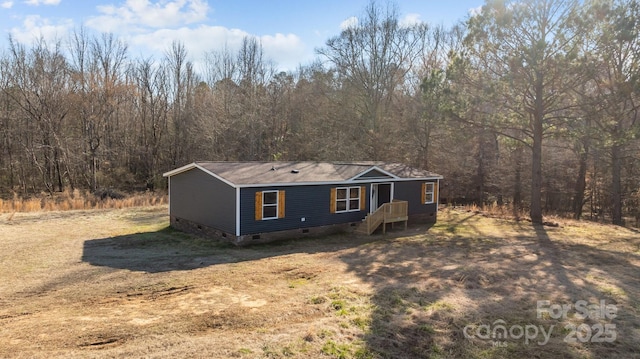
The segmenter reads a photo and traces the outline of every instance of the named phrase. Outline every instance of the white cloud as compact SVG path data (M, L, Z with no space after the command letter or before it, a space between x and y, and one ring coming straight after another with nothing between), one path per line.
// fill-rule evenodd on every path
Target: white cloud
M59 5L61 1L62 0L25 0L24 3L31 6L50 5Z
M178 29L161 29L148 33L132 35L125 39L135 49L149 49L153 54L146 53L145 56L151 55L160 56L169 49L173 41L180 41L185 47L191 59L201 60L206 52L221 50L225 48L234 53L239 49L244 38L254 36L242 30L216 26L201 25L195 28L182 27ZM265 35L256 37L261 43L266 58L274 61L282 70L294 70L299 64L300 58L306 54L306 49L300 38L293 34L278 34L272 35ZM134 49L131 56L138 57Z
M1 3L0 2L0 7L6 9L11 9L13 6L13 1L5 1Z
M266 56L274 61L282 68L288 70L294 70L304 58L306 54L306 48L303 42L297 35L291 34L286 35L278 33L274 36L268 35L261 36L260 39Z
M63 39L73 27L73 21L70 19L65 19L53 25L49 20L36 15L30 15L25 18L21 27L15 27L10 30L11 36L17 41L21 43L30 44L34 41L41 38L49 43L53 43L54 41Z
M416 13L412 13L408 14L398 22L401 27L408 27L422 23L422 20L420 19L421 15Z
M241 42L242 38L250 35L242 30L234 29L229 29L219 26L209 26L203 25L193 29L185 27L177 29L161 29L147 33L134 35L128 38L128 42L136 47L144 47L160 53L166 50L171 46L172 42L177 40L183 43L192 57L200 57L204 51L208 51L227 43L229 48L237 48Z
M358 18L353 16L346 19L340 24L340 28L341 30L345 30L349 28L356 27L358 24Z
M182 0L150 2L149 0L126 0L124 5L116 7L112 5L98 6L97 8L101 15L90 18L85 25L103 32L141 31L145 28L153 28L157 29L180 26L201 22L207 18L207 13L209 9L207 2L203 0Z

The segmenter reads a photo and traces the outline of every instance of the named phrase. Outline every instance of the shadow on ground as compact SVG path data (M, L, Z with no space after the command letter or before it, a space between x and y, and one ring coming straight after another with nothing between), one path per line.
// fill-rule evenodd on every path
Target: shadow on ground
M637 252L624 253L552 240L544 227L527 224L513 224L519 235L492 236L484 234L487 228L477 228L470 214L458 223L453 222L440 233L455 232L462 229L477 235L427 236L407 237L360 247L342 258L353 272L373 286L371 325L364 338L368 353L375 358L564 358L639 357L640 347L640 289L640 257ZM554 319L547 315L537 317L538 300L548 300L553 304L575 304L579 299L597 305L602 300L618 308L616 319L577 318L575 307L568 312L568 318ZM601 331L600 340L610 338L615 340L593 341L600 324L615 324L615 339ZM573 323L576 327L584 323L592 333L576 333L564 327ZM520 334L519 328L529 329L529 339ZM552 335L546 342L542 327ZM537 335L533 336L533 326L537 327ZM580 339L573 343L566 343L573 338Z
M297 253L308 253L331 252L356 247L373 239L366 237L352 237L348 235L337 235L328 237L296 239L271 243L240 247L214 240L183 233L167 227L158 231L139 233L84 241L82 260L93 265L113 268L152 273L189 270L220 264L242 262Z
M349 270L372 287L370 313L361 338L365 352L351 353L351 357L384 358L595 358L605 357L639 358L640 348L640 251L623 252L559 240L548 233L559 229L509 222L507 228L515 233L501 234L499 230L488 233L478 214L466 214L440 224L438 228L410 227L408 232L394 231L385 235L363 236L343 235L287 241L240 248L164 228L158 231L91 240L84 242L83 260L93 265L154 273L159 272L189 270L227 263L235 263L298 253L335 253ZM536 309L539 299L560 305L575 304L579 299L594 304L604 301L617 307L617 317L613 319L577 318L573 309L567 318L538 317ZM601 324L614 324L616 338L612 342L591 340ZM589 340L566 343L572 334L569 324L589 326ZM536 335L529 338L519 335L518 328L538 328ZM634 233L628 240L640 245ZM551 333L547 342L541 328Z

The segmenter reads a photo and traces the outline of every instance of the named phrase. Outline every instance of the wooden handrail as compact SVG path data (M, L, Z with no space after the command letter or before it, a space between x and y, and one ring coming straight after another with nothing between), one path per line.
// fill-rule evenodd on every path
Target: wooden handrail
M386 223L392 223L401 221L405 221L405 228L408 217L408 201L393 200L392 202L383 204L374 212L366 216L362 224L363 229L367 234L371 234L376 228L382 224L384 225L383 229L383 233L386 233Z

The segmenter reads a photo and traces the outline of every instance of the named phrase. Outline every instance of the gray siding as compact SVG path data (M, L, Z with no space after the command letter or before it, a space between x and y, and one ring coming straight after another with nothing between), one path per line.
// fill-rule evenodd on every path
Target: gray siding
M369 213L370 184L352 184L366 187L366 210L342 213L331 213L330 206L331 188L346 186L337 184L335 185L320 185L244 188L240 188L240 235L245 235L323 226L361 221ZM236 197L234 188L210 175L197 169L194 169L172 176L170 180L171 192L170 216L187 219L228 233L235 234ZM285 190L285 217L280 219L263 220L255 221L255 192L269 190ZM436 213L436 204L420 204L422 185L423 181L399 181L394 183L394 199L409 201L409 215Z
M170 215L175 217L182 218L227 232L231 234L235 234L236 197L234 188L210 175L198 169L193 169L170 177Z
M437 209L436 204L421 204L422 194L422 184L426 181L402 181L395 183L394 192L394 198L400 200L408 201L409 203L408 209L409 215L423 214L428 213L435 213Z
M343 185L322 185L246 188L242 188L240 193L241 213L241 235L252 234L329 225L361 221L368 214L369 204L369 191L370 187L367 183L366 209L362 211L339 213L330 213L330 196L331 188L345 186ZM285 217L280 219L264 220L255 221L255 192L266 190L285 190Z

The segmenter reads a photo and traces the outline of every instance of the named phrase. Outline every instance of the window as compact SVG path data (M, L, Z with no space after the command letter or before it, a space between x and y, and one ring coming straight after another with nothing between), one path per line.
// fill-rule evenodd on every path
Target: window
M437 199L437 184L434 182L427 182L422 184L422 203L425 204L429 204L434 203Z
M331 212L335 213L357 211L364 210L365 201L364 200L364 196L367 188L358 186L356 187L343 187L333 188L331 194Z
M285 210L285 191L272 190L272 191L255 192L255 220L264 220L284 218Z
M274 219L278 218L278 191L263 191L262 214L262 220L269 219Z

